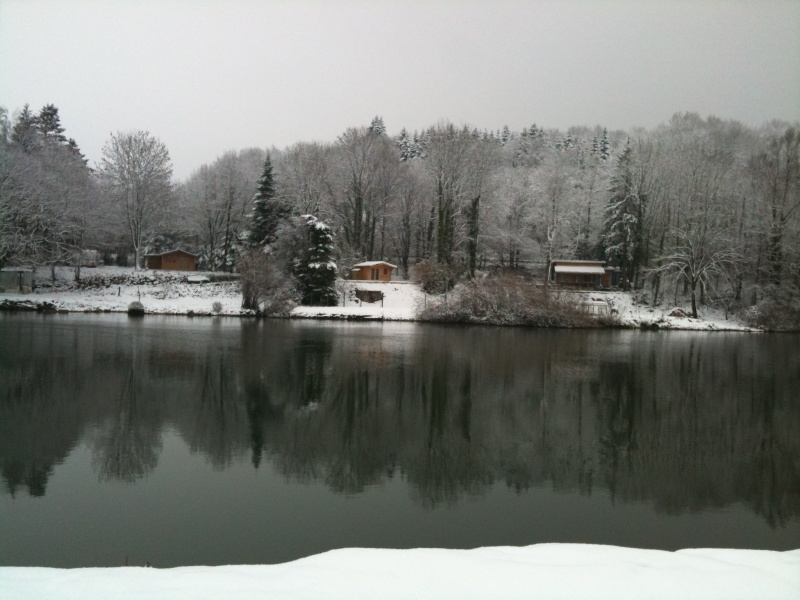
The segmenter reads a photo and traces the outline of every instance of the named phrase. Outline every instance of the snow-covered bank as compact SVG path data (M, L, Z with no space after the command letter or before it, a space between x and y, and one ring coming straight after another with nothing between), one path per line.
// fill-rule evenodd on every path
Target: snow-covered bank
M242 298L238 281L213 282L214 274L208 273L212 282L193 284L187 281L195 272L154 271L115 267L100 267L96 269L84 269L83 284L79 287L74 285L72 269L59 267L57 271L57 282L53 285L42 285L30 294L0 294L0 308L4 302L26 305L32 308L45 305L52 310L67 312L125 312L132 301L141 301L148 314L247 316L254 313L241 308ZM426 295L417 284L405 281L380 282L338 281L337 288L344 300L336 307L297 307L291 313L292 318L417 321L418 312L428 304L442 302L444 297ZM722 312L704 308L699 319L673 315L674 307L652 307L636 303L630 293L617 292L580 292L583 303L601 309L600 314L614 315L621 327L713 331L755 331L730 316L726 318ZM356 290L383 292L383 299L372 303L356 298ZM40 269L36 276L39 283L49 283L49 271Z
M651 600L665 599L796 600L800 587L800 550L781 552L746 550L698 549L672 552L574 544L542 544L525 547L493 547L470 550L421 549L409 550L341 549L283 564L253 566L191 567L164 569L123 567L99 569L0 568L0 590L4 599L141 599L277 599L425 598L440 599L499 598Z

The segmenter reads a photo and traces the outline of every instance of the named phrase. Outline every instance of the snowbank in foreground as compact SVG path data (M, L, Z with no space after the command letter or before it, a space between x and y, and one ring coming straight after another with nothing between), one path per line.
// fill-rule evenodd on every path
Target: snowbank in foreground
M781 552L745 550L700 549L671 552L573 544L544 544L525 547L497 547L468 550L421 549L409 550L341 549L284 564L259 566L191 567L170 569L128 568L88 569L0 568L0 587L3 599L92 599L167 598L171 600L233 598L238 600L271 598L312 599L390 598L447 598L628 599L726 599L797 599L800 588L800 550Z

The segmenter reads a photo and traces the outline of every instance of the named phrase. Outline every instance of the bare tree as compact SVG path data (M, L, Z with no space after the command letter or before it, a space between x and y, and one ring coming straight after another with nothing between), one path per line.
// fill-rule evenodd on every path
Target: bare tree
M163 143L146 131L113 134L103 148L99 171L108 192L119 208L135 254L135 267L140 268L140 254L145 235L155 227L169 212L172 189L171 185L172 167L168 151Z
M690 291L693 318L697 318L697 290L699 285L704 292L712 292L716 290L715 281L719 278L729 282L729 273L740 257L721 228L704 226L691 228L687 230L672 230L677 241L670 252L657 258L657 270L662 273L685 279Z
M752 158L749 165L752 184L757 196L760 217L764 224L770 279L775 285L781 283L787 245L786 234L790 225L800 212L800 131L790 126L783 134L770 140L767 149Z

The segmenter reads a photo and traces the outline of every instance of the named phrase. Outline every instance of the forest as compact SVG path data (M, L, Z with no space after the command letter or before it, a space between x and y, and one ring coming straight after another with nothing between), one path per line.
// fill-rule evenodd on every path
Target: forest
M719 306L779 329L800 323L800 134L798 124L773 121L756 128L734 121L680 112L653 130L610 131L603 127L570 127L566 132L533 125L520 131L484 129L442 121L423 130L390 135L380 116L367 126L349 127L333 142L299 142L287 148L254 148L225 152L181 181L175 180L167 147L148 131L112 133L99 163L88 165L76 141L66 136L57 107L51 104L36 112L27 105L12 115L0 108L0 266L68 264L85 249L97 250L106 264L141 265L141 255L180 248L198 255L200 269L230 272L252 264L254 250L262 257L261 274L277 264L297 264L297 248L305 244L296 227L327 228L327 251L304 259L346 275L351 265L364 260L385 260L398 265L401 277L411 277L420 266L445 270L453 282L483 280L501 272L546 280L547 267L555 258L602 260L621 269L623 285L651 304L688 302ZM306 275L290 267L288 275L301 279Z

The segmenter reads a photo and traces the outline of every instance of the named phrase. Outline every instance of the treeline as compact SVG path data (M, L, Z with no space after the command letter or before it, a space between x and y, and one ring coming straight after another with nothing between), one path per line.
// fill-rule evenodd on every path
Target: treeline
M332 227L340 274L360 260L386 260L398 264L404 277L422 260L447 265L457 277L473 277L478 270L523 269L542 276L552 258L605 259L622 270L625 283L655 303L690 298L696 303L716 301L733 310L772 301L791 306L800 282L800 134L797 125L775 122L754 129L737 122L685 113L652 130L608 131L602 128L574 127L565 132L532 126L521 131L484 131L443 121L421 132L402 131L391 137L379 116L369 126L349 128L333 143L302 143L269 152L275 220L310 214ZM129 253L154 252L180 247L200 254L203 269L235 270L245 248L253 246L254 196L266 171L267 151L258 148L227 153L196 170L185 182L172 183L168 157L168 188L151 193L152 206L139 211L139 223L134 227L121 199L131 192L113 179L114 143L134 134L116 134L104 149L103 161L92 171L79 157L76 144L55 135L42 113L34 119L26 106L11 123L5 114L2 144L2 260L47 263L62 259L64 248L95 247L105 251L109 259L125 262ZM59 171L50 165L78 157Z

